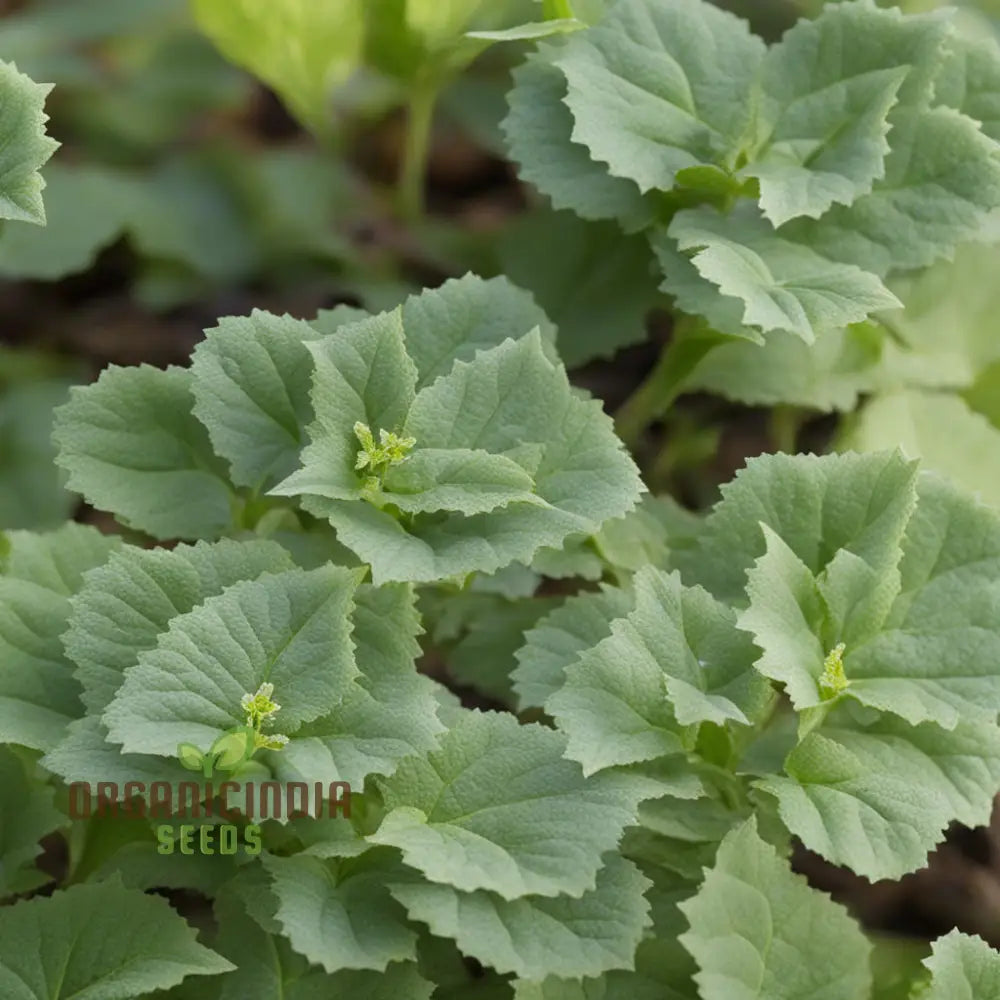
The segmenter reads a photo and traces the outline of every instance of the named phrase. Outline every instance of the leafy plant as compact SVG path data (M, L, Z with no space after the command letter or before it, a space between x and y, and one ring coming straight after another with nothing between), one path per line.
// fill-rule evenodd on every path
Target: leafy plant
M587 23L577 16L570 0L541 0L541 19L519 23L531 8L525 0L486 3L482 0L373 0L339 0L319 6L299 0L281 0L277 3L242 0L235 4L220 0L191 0L200 25L228 57L272 85L303 124L327 140L334 131L332 95L338 85L346 85L351 75L363 70L379 75L405 99L410 119L399 183L399 208L406 218L417 219L422 211L422 189L434 108L441 91L484 50L496 42L528 40L580 29ZM601 0L586 0L580 6L582 15L596 16L602 8Z
M550 610L529 630L512 680L522 708L542 707L556 728L459 707L414 665L420 631L413 581L447 596L471 574L491 573L589 530L554 483L568 482L596 528L635 505L639 484L600 413L562 385L543 315L505 283L464 278L379 317L324 313L314 325L258 313L211 330L187 370L112 369L60 410L56 438L74 483L137 530L204 538L169 550L137 548L72 524L51 535L10 534L4 581L8 618L0 735L36 753L49 780L138 789L184 781L176 747L217 747L235 729L280 714L283 745L260 739L251 781L349 783L363 805L344 818L307 817L265 826L263 860L217 873L218 913L244 899L242 921L268 940L278 981L333 989L344 975L410 975L427 996L443 973L429 956L449 941L522 996L594 988L723 997L736 988L792 998L823 984L833 997L869 997L871 944L846 914L787 867L790 838L870 878L892 878L920 867L951 821L985 823L1000 779L1000 734L993 710L1000 631L987 618L1000 568L1000 516L896 454L758 458L736 479L710 518L652 542L658 568L642 558L613 585ZM202 885L202 869L139 863L133 853L152 850L154 820L138 824L125 845L88 820L71 879L103 885L127 872L133 886ZM953 938L930 963L936 977L979 976L984 956ZM620 564L630 547L594 545ZM38 824L57 829L60 814L42 810ZM223 934L214 947L239 965Z
M547 41L516 73L505 130L522 175L560 208L591 220L615 220L627 233L644 233L663 277L661 288L672 300L676 316L673 340L656 370L617 416L618 429L630 443L669 404L710 349L742 341L768 347L770 356L801 368L813 363L806 345L816 342L833 362L851 350L857 324L899 304L885 279L950 257L958 244L979 238L1000 196L996 130L989 107L996 89L1000 53L992 39L966 37L941 13L905 16L865 1L828 4L814 21L802 21L768 47L738 19L700 0L665 4L650 0L624 0L595 26L556 43ZM776 391L756 388L752 377L736 394L772 398ZM731 372L753 356L751 348L735 346Z
M1000 786L1000 512L893 448L828 455L765 455L748 461L706 517L650 494L601 404L568 380L553 319L509 279L464 275L379 314L341 304L306 321L262 311L219 319L182 367L111 366L57 409L53 440L70 488L122 529L110 534L80 523L0 535L0 896L0 995L16 1000L316 998L353 994L406 1000L645 1000L874 1000L997 996L1000 958L983 940L955 931L901 957L795 869L796 847L871 880L896 879L923 866L952 823L985 824ZM503 37L568 29L564 45L547 42L519 73L513 115L576 204L653 240L685 319L668 354L667 396L723 336L763 352L816 339L816 371L865 342L869 313L896 302L888 274L927 264L980 231L996 187L994 140L963 109L990 109L993 51L958 40L939 17L906 19L863 2L840 5L766 49L732 18L694 0L620 0L596 29L583 29L567 4L544 4L542 28L521 25ZM305 29L319 10L286 3L261 36L244 33L261 11L249 3L214 11L221 34L242 23L238 58L275 77L304 118L316 115L344 56L324 44L295 55L272 44L283 17ZM38 88L12 74L14 121L5 150L18 167L0 181L10 211L39 215L44 139ZM462 60L471 6L411 4L351 28L420 31L450 72ZM991 406L992 348L972 337L956 354L968 367L938 383ZM940 365L910 351L914 385ZM858 248L860 267L837 258L845 245ZM482 694L470 709L452 688Z

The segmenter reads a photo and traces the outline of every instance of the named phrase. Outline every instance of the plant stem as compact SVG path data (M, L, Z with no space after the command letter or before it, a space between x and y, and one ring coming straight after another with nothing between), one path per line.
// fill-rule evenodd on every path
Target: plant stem
M687 333L679 324L673 340L663 352L652 372L619 409L615 415L616 430L620 438L634 451L647 426L664 414L680 393L685 380L705 356L724 339L719 335L708 332Z
M432 82L423 80L415 82L408 104L408 116L406 136L397 194L400 215L407 222L418 222L424 215L424 187L426 178L433 114L438 94L438 86Z
M777 451L790 454L795 453L801 424L801 411L796 407L785 405L778 405L773 408L770 417L770 436Z

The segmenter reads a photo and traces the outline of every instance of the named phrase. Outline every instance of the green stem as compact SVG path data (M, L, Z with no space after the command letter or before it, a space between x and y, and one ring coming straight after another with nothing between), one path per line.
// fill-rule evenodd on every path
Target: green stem
M438 94L437 84L426 81L419 81L414 84L408 106L408 117L406 137L398 186L399 213L406 222L418 222L424 215L424 193L434 109Z
M802 414L798 408L786 405L776 405L770 414L770 437L777 451L791 454L796 452L799 433L801 428Z
M615 415L616 430L620 438L634 451L643 433L653 422L664 414L680 393L684 382L704 357L724 340L721 336L710 332L688 333L678 325L674 339L663 352L652 372L620 408Z

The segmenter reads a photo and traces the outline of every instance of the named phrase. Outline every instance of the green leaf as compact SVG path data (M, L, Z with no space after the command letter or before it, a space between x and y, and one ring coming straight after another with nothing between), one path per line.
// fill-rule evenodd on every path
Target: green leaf
M8 277L53 280L88 270L101 250L117 240L122 234L135 193L133 179L126 174L103 167L66 165L58 161L49 165L45 174L45 227L7 226L0 233L0 273Z
M299 452L305 438L305 427L313 417L308 394L313 362L306 345L320 338L320 334L303 321L255 310L246 318L228 317L219 321L219 326L209 331L192 355L192 391L195 401L193 413L205 426L217 454L228 461L233 482L241 486L265 488L288 476L298 465Z
M22 221L43 225L46 219L41 193L45 183L39 171L59 145L44 132L48 117L42 109L52 86L39 84L17 70L15 64L0 61L0 135L0 218Z
M508 901L486 890L463 894L450 886L417 881L389 884L390 893L407 908L410 918L426 924L436 936L454 939L464 955L470 956L496 971L530 979L542 979L552 974L568 977L594 976L611 969L630 969L634 963L634 952L649 921L648 904L642 895L651 884L632 863L616 855L609 855L606 865L597 874L596 888L577 898L562 896L554 898L530 897Z
M932 955L923 962L932 973L929 988L918 994L921 1000L988 1000L1000 992L1000 955L981 938L954 931L934 942Z
M682 588L678 575L647 568L637 573L635 608L611 624L611 634L566 667L564 687L546 701L546 709L569 737L568 756L581 762L585 773L682 752L687 743L685 727L709 721L721 725L731 721L747 724L769 703L769 688L752 669L757 652L752 643L735 629L735 615L700 588Z
M279 572L294 568L288 554L275 543L258 540L241 543L226 539L213 543L181 544L170 550L129 547L112 553L106 564L90 572L72 602L72 608L62 640L68 656L76 665L75 676L84 688L81 697L90 714L99 715L107 708L121 685L126 671L137 663L140 654L154 648L160 635L167 631L172 620L240 581L256 579L266 572Z
M222 985L217 1000L244 1000L247 996L280 997L284 1000L327 1000L332 996L363 996L378 1000L397 1000L400 996L417 1000L429 1000L433 986L421 978L414 963L392 963L382 972L344 970L331 975L319 969L308 970L307 960L292 950L287 939L275 935L281 928L279 923L270 934L247 914L245 897L263 888L247 878L245 871L216 897L215 912L221 929L215 947L238 967L219 980ZM261 865L254 869L267 884L268 876Z
M218 975L234 968L228 961L197 943L194 930L172 911L166 900L109 883L77 885L48 898L38 898L0 910L0 992L10 1000L123 1000L174 986L190 975Z
M329 566L310 571L291 570L235 584L187 613L172 619L168 631L160 636L154 649L140 653L137 665L126 670L125 679L103 717L111 741L122 744L125 751L173 756L180 741L208 747L223 731L247 723L241 704L242 695L255 693L263 682L273 683L280 709L274 721L288 734L332 709L347 693L357 672L352 649L349 620L357 578L351 570Z
M42 837L65 825L66 821L62 813L55 808L53 790L35 779L34 768L26 766L19 757L5 747L0 747L0 899L19 890L19 880L25 877L25 868L33 863L41 849L39 843Z
M361 402L348 412L351 391L342 388L343 378L333 365L318 372L314 399L319 419L310 431L314 442L303 452L304 468L277 490L283 493L307 493L302 504L311 513L329 518L341 541L372 566L374 582L437 580L476 571L491 573L514 562L529 563L541 548L559 548L570 535L591 535L607 519L622 516L634 506L641 486L635 466L623 449L599 403L573 392L564 369L549 360L541 334L537 331L477 353L472 362L456 361L450 372L418 392L401 431L421 448L448 450L481 450L516 461L533 477L535 500L514 502L485 514L432 513L402 519L359 499L363 482L355 469L358 441L348 420L361 419ZM400 343L402 332L383 317L364 329L371 334L371 353L378 352L379 337L391 339L394 385L386 388L387 405L408 406L404 389L398 383L410 363ZM364 422L370 427L398 426L398 409L386 420L377 413ZM331 342L347 343L346 330ZM380 380L374 376L363 384L371 387ZM367 370L359 369L357 379L367 379Z
M665 567L668 561L674 516L697 518L687 512L668 495L658 496L646 494L634 510L622 518L607 521L593 538L594 548L621 580L646 565Z
M519 218L501 238L500 251L505 273L522 287L529 288L559 328L559 351L564 363L572 368L598 357L610 357L621 348L646 339L646 314L661 299L651 265L648 242L640 236L625 235L612 223L587 223L569 212L538 211Z
M83 586L87 572L100 565L121 546L121 539L114 535L106 535L91 526L69 522L50 532L9 531L3 537L6 542L0 560L0 573L9 580L36 585L56 596L70 598Z
M708 518L695 546L675 549L672 557L687 584L701 584L723 602L745 605L746 572L766 551L766 536L759 525L768 525L815 576L819 574L842 548L876 567L891 566L897 561L900 540L915 504L917 468L898 452L823 456L778 454L752 459L722 491L724 497Z
M406 22L408 27L423 38L425 44L432 49L439 48L454 42L461 37L468 23L484 4L483 0L406 0Z
M421 652L415 637L420 633L420 625L409 586L390 585L378 588L363 586L356 593L352 636L359 675L340 704L330 712L302 726L282 752L272 755L272 767L279 780L333 783L341 780L360 790L370 774L391 775L402 758L434 749L436 737L445 729L437 719L435 700L430 682L414 670L414 662Z
M794 707L799 710L816 705L824 699L819 686L828 650L824 649L821 637L825 623L826 609L817 578L773 529L762 524L768 548L748 574L747 594L751 605L738 618L739 627L751 633L762 654L755 664L755 669L765 676L782 684Z
M447 652L446 659L449 676L459 685L466 685L505 705L513 705L511 674L516 664L515 655L523 644L526 631L536 625L539 620L559 603L558 599L545 597L516 600L495 599L491 604L480 607L482 612L471 618L460 641Z
M550 696L564 686L566 668L578 662L581 654L598 644L610 634L612 621L622 617L632 608L633 599L626 591L615 588L603 588L599 591L570 597L525 634L525 643L516 654L518 666L511 674L521 709L542 707Z
M911 1000L912 987L915 980L920 977L922 960L930 951L929 943L919 940L889 935L873 936L871 962L874 984L872 1000Z
M460 278L447 280L441 287L409 297L402 305L402 319L407 351L417 370L417 390L423 389L438 378L451 372L456 361L471 362L479 352L499 345L509 338L518 339L538 327L549 358L556 362L556 353L550 349L556 333L546 314L529 294L502 276L485 280L470 273Z
M997 291L991 280L1000 260L1000 248L977 243L958 248L953 261L941 262L928 269L894 279L891 286L906 307L881 317L895 336L886 342L883 362L876 385L880 392L911 388L965 388L1000 357L1000 345L993 333L993 324L998 304ZM952 331L949 337L941 337L942 328Z
M70 596L81 586L84 572L104 562L119 541L90 527L70 523L54 532L38 535L15 531L6 535L10 548L0 580L0 743L16 743L33 749L48 750L60 740L69 721L81 715L80 689L60 639L70 614Z
M591 160L586 147L572 142L573 116L563 101L566 94L566 81L558 67L551 64L561 51L557 46L539 45L536 54L529 57L511 73L514 85L508 95L509 113L501 125L511 158L519 165L519 177L549 198L555 209L568 209L586 220L619 220L629 230L642 228L652 220L653 211L633 181L609 174L604 165Z
M767 343L760 330L744 323L746 304L742 299L722 293L719 287L701 274L691 258L679 250L676 242L662 226L650 230L647 235L664 277L659 289L672 297L675 309L692 317L700 317L711 331L723 334L717 346L724 348L729 345L729 337L750 341L755 349ZM768 336L794 340L812 352L817 344L804 342L798 335L775 330ZM714 350L707 353L710 360ZM819 342L827 338L827 331Z
M763 345L738 341L723 343L709 353L685 383L685 391L707 391L750 406L771 406L786 404L821 411L850 411L856 407L859 394L868 390L877 380L877 366L883 351L881 331L865 324L826 332L810 345L794 334L772 331Z
M285 1000L327 1000L332 996L362 996L369 1000L398 1000L401 996L411 1000L430 1000L435 990L434 984L422 978L415 963L393 963L383 972L345 970L331 976L313 971L295 982L285 995Z
M934 80L935 100L966 115L978 123L983 133L1000 142L1000 49L995 38L970 32L956 32L950 39L945 59Z
M826 661L835 647L843 646L844 696L915 723L932 722L951 730L960 719L991 725L997 717L992 705L1000 690L995 668L1000 651L1000 630L993 624L1000 594L993 580L1000 552L1000 515L928 473L907 483L899 455L889 457L898 491L895 501L875 500L870 475L885 465L886 453L876 456L844 456L848 464L840 467L841 478L854 477L863 495L873 499L871 514L881 505L881 537L873 531L865 544L853 541L827 549L822 563L809 553L817 541L825 548L828 528L813 542L785 516L753 512L763 524L767 549L748 574L749 607L738 620L764 652L756 669L783 684L797 710L812 707L833 696L822 684ZM773 511L792 500L805 512L808 498L804 463L796 462L770 500ZM835 512L832 497L824 506Z
M383 498L406 513L427 513L437 511L451 511L469 515L489 512L516 502L546 504L533 493L533 478L523 467L508 457L477 449L441 449L427 448L417 450L402 464L389 469L384 481Z
M55 465L56 450L51 441L53 410L67 399L69 382L53 378L33 378L28 381L19 381L0 391L0 494L0 526L5 528L45 530L57 527L71 517L77 499L64 489L62 472ZM25 227L7 227L7 231L23 231Z
M329 131L331 115L329 97L333 87L345 80L361 59L364 25L364 10L358 0L344 0L319 6L306 0L191 0L200 27L230 60L251 71L276 91L304 124L322 134Z
M915 727L887 715L864 721L856 708L837 708L819 730L810 733L791 751L784 765L786 775L759 779L756 786L776 797L782 822L810 850L869 879L897 878L924 865L929 851L942 839L946 827L954 820L973 827L987 823L996 789L1000 784L1000 729L963 721L948 731L929 722Z
M703 1000L797 1000L805 996L822 997L826 1000L868 1000L871 990L870 945L859 927L843 908L809 886L804 877L793 872L772 846L759 837L754 819L729 833L720 845L715 863L696 896L679 906L692 927L680 940L700 965L696 977Z
M986 502L1000 506L1000 430L983 416L971 409L961 397L948 393L913 389L875 396L861 411L840 446L861 451L898 447L910 457L921 460L922 466L940 472L965 489L978 494Z
M616 5L597 27L571 36L554 61L567 78L568 90L565 100L574 117L573 140L586 146L594 159L608 164L611 175L633 180L643 192L674 187L678 172L690 167L733 162L751 118L750 97L765 49L764 43L749 32L747 23L700 0L682 0L667 6L650 0L627 0Z
M739 207L725 217L706 207L678 212L667 231L681 250L695 250L692 261L701 276L719 288L723 295L740 300L745 307L740 321L765 333L777 330L795 334L810 343L821 333L864 320L870 313L899 306L899 302L878 278L851 264L841 264L814 251L810 247L789 241L776 234L752 207Z
M578 764L563 758L567 743L561 735L536 724L521 726L512 715L471 713L442 737L440 749L404 760L390 779L380 782L387 813L370 842L399 848L407 865L424 873L429 879L468 892L485 889L511 901L526 895L579 895L594 888L603 853L615 846L624 827L633 821L637 803L648 791L646 784L616 773L585 779Z
M389 963L415 958L416 933L408 927L403 907L390 896L387 886L400 867L390 852L370 851L357 858L326 861L303 854L288 858L265 856L264 864L272 880L272 889L279 902L276 919L295 950L330 973L346 969L365 969L384 971Z
M994 609L1000 599L996 570L1000 562L1000 514L937 477L925 472L918 481L918 504L906 528L900 572L899 596L889 612L884 630L846 656L845 665L852 683L849 693L868 705L897 714L911 722L934 721L950 730L960 720L991 725L997 720L992 704L1000 689L995 669L1000 651L1000 634Z
M892 115L891 150L885 161L885 178L877 182L870 194L861 196L849 207L836 205L819 220L797 220L782 229L793 242L804 244L825 257L879 275L925 267L942 258L950 259L957 244L974 239L981 233L989 212L1000 205L1000 159L997 142L983 134L974 121L945 106L928 109L902 109Z
M640 1000L698 1000L699 995L693 981L694 963L677 939L687 925L677 907L677 903L691 894L692 885L680 883L661 869L649 867L643 871L654 883L646 895L651 905L653 925L635 953L635 971L614 970L596 978L566 978L548 977L541 981L520 980L515 983L515 1000Z
M294 983L304 975L308 967L306 960L292 951L287 941L268 932L248 913L246 896L268 892L267 903L272 903L268 887L268 874L261 864L244 870L215 893L213 911L220 930L213 944L218 951L235 965L234 970L219 978L218 1000L239 1000L255 992L265 997L289 995Z
M145 891L170 889L191 890L210 896L218 892L223 884L236 874L239 862L235 856L222 856L218 853L219 835L216 830L212 830L212 841L216 853L185 855L181 853L161 854L153 829L148 826L143 839L134 839L115 849L111 849L107 858L86 880L95 882L119 879L127 888ZM140 832L143 821L109 816L102 822L127 827L134 824ZM210 820L195 820L194 824L198 829L217 825ZM185 825L190 823L189 816L168 821L160 820L165 826L169 822ZM102 820L90 820L90 837L95 839L94 826Z
M180 802L179 783L192 781L192 774L182 766L178 760L159 756L123 753L120 746L108 741L107 729L102 723L100 717L89 715L74 720L60 731L52 747L41 760L42 766L68 783L85 783L90 786L91 795L96 795L99 783L111 783L117 787L117 802L127 802L124 791L129 782L137 782L145 784L147 791L154 782L165 782L171 785L175 801ZM109 791L105 784L105 795Z
M69 473L68 485L99 509L111 511L122 523L160 539L217 537L231 525L233 496L205 431L192 414L191 372L177 368L160 370L144 365L132 368L108 367L94 385L73 388L69 402L57 410L53 438L59 449L57 463Z
M401 309L343 326L335 335L309 345L315 364L311 396L316 418L308 429L309 443L301 453L302 468L269 492L278 495L314 494L331 499L354 499L360 497L362 481L356 467L359 444L354 428L360 422L377 434L382 430L395 432L401 428L414 398L417 370L406 351Z
M946 22L939 17L906 17L900 12L857 3L828 5L816 20L802 20L769 49L761 71L762 113L757 125L766 136L743 173L760 181L760 208L776 227L798 216L821 217L834 203L849 205L872 190L873 183L884 177L890 127L889 113L899 99L912 102L926 87L926 66L935 64Z
M248 280L262 264L261 253L245 209L218 162L203 153L193 152L172 157L153 167L143 180L130 208L128 233L131 245L150 261L153 281L158 273L167 284L166 297L168 306L176 301L177 292L169 287L172 281L181 281L181 296L192 295L191 278L201 277L220 283ZM158 302L156 294L151 294L154 304Z

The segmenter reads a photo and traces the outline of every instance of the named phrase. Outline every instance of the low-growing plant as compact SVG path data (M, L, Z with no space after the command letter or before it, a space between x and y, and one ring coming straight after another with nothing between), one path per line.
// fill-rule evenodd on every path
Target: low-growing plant
M617 415L618 431L632 444L684 388L710 387L742 401L845 408L843 397L863 388L886 334L869 320L900 304L889 279L951 257L959 244L982 238L989 214L1000 202L1000 164L994 108L1000 84L1000 52L993 38L964 34L944 11L910 16L863 1L827 4L815 20L803 20L769 47L740 19L701 0L621 0L598 25L542 45L516 72L505 131L522 176L559 208L588 220L609 220L632 236L629 247L646 241L674 313L674 335L657 368ZM641 325L622 320L613 332L619 344L641 338ZM606 341L589 355L610 349Z
M72 521L50 532L6 531L0 545L0 897L0 994L5 1000L319 998L574 1000L944 1000L1000 996L1000 958L983 940L954 930L926 947L901 947L865 931L848 911L794 870L796 847L871 880L896 879L923 866L952 823L985 824L1000 786L1000 513L895 449L828 455L766 455L747 462L705 518L649 493L601 403L570 383L557 348L558 330L532 297L505 279L468 275L377 314L341 305L306 321L259 311L218 321L182 368L110 367L57 410L54 440L70 488L118 524L116 534ZM717 265L741 275L745 330L821 338L891 300L878 267L845 265L765 229L793 201L824 220L877 194L889 104L913 93L893 124L945 120L969 140L951 150L977 186L995 164L976 122L927 95L978 93L975 54L947 47L937 19L904 20L851 3L781 45L827 37L830 61L767 55L736 22L694 2L620 0L600 35L580 30L561 51L615 63L624 19L654 10L691 33L676 60L734 44L743 82L704 83L706 96L737 108L771 58L789 80L834 65L838 111L757 145L743 163L717 161L751 120L680 129L706 161L677 166L686 194L658 190L648 202L715 235L689 260L672 223L656 237L712 314L729 293L711 290ZM10 142L21 172L0 172L0 206L41 219L39 167L47 154L39 91L12 73L0 79L4 106L29 109ZM927 256L978 230L980 209L913 212L928 233L898 252ZM656 61L627 64L677 98L684 81ZM908 38L906 65L868 66L864 54L891 51ZM757 259L725 230L762 233ZM763 259L791 270L773 286L763 279ZM471 708L454 692L466 685L490 696ZM539 58L525 71L549 86L553 70ZM810 327L769 326L772 307ZM770 106L778 121L809 96ZM875 117L854 128L854 97ZM860 62L844 80L842 53ZM908 197L885 195L905 215Z

